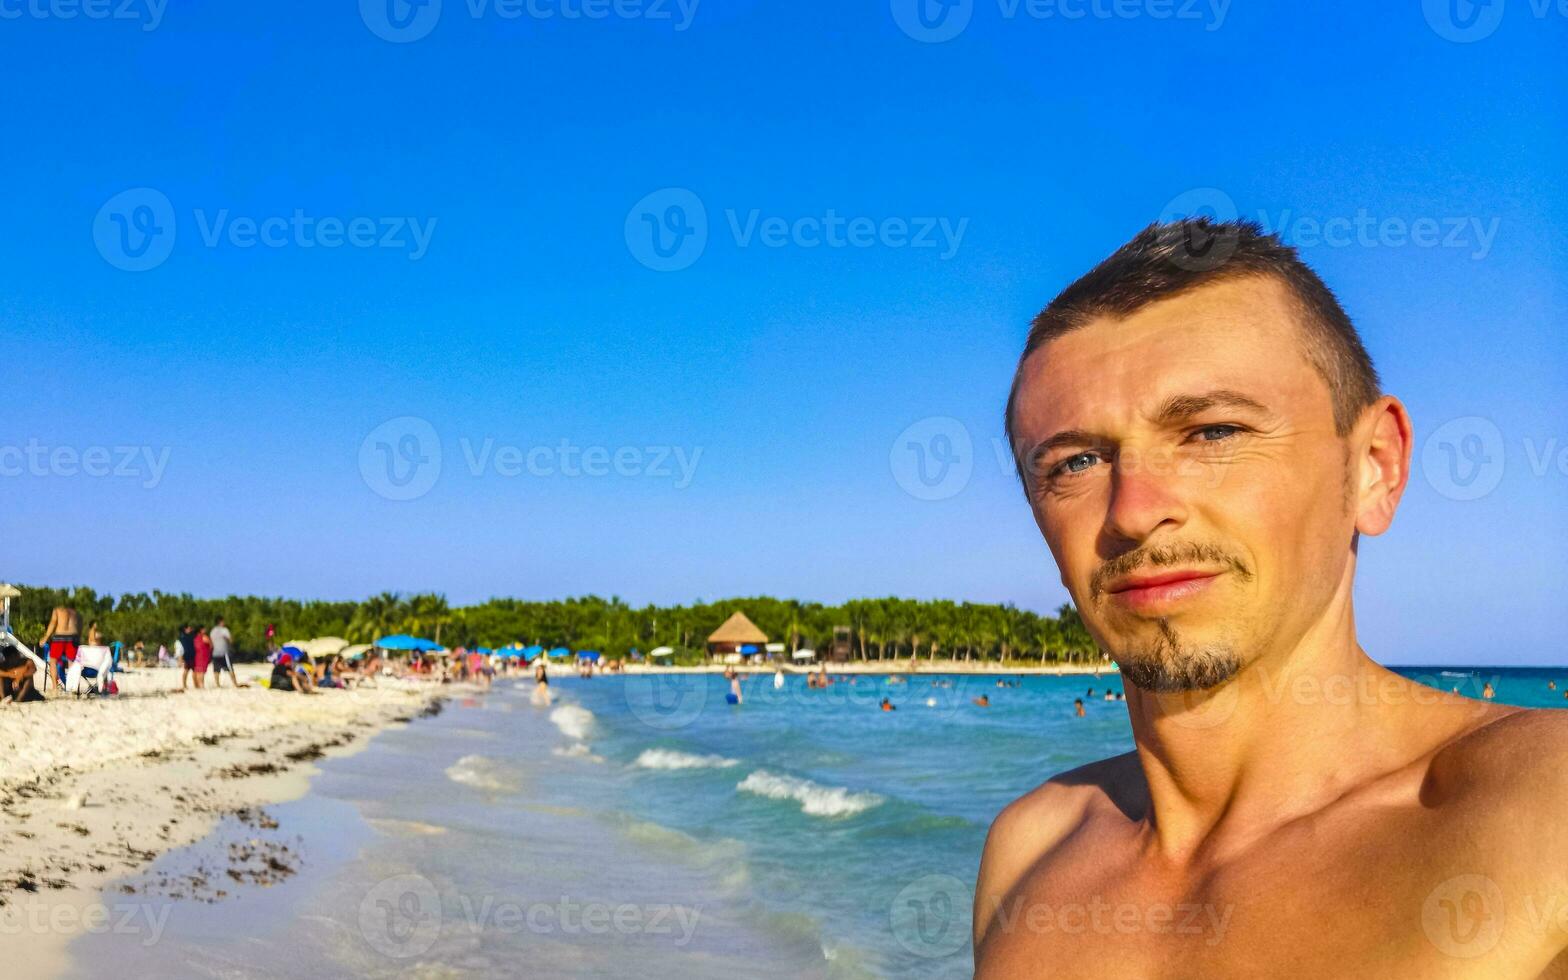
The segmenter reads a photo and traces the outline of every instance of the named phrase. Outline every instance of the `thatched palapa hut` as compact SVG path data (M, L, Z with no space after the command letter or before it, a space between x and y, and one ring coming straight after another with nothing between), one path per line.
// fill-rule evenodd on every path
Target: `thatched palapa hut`
M736 612L708 637L707 649L710 656L722 656L728 654L737 654L748 657L762 653L769 638L740 611Z

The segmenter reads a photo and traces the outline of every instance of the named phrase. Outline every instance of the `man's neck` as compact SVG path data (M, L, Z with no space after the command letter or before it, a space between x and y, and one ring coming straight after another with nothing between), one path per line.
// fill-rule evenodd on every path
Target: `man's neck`
M1411 683L1374 663L1356 643L1348 600L1339 616L1330 616L1291 650L1271 651L1213 690L1177 694L1152 694L1128 685L1128 703L1140 764L1148 787L1149 808L1145 818L1157 850L1177 864L1243 847L1292 819L1316 811L1372 775L1395 767L1403 747L1386 691Z

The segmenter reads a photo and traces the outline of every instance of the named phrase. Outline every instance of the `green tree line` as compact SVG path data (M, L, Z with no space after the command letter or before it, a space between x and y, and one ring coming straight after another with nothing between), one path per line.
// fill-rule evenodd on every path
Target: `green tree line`
M1063 604L1052 617L1005 605L895 598L857 599L834 605L756 595L672 606L631 606L617 597L586 596L545 602L496 597L475 605L453 608L442 595L382 593L358 602L309 601L249 596L205 598L159 592L102 595L87 587L58 589L21 586L22 597L13 603L13 628L28 644L37 641L55 605L74 605L86 625L96 621L107 641L170 645L183 622L209 626L224 615L242 653L266 651L266 628L272 625L278 642L333 634L360 643L399 632L432 638L448 646L502 646L513 642L599 650L612 657L665 645L684 651L700 650L711 633L736 610L744 612L773 642L830 651L838 627L848 628L851 656L858 660L919 659L1016 660L1052 663L1091 662L1100 656L1074 607Z

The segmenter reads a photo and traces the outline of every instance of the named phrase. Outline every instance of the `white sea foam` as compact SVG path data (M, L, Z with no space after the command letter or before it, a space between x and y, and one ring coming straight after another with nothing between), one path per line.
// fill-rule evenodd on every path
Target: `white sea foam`
M883 803L883 796L869 792L854 792L842 787L823 786L809 780L757 770L751 773L736 786L738 790L773 799L790 799L799 803L804 813L814 816L832 817L853 815Z
M661 770L680 770L710 768L728 768L739 764L738 760L728 758L717 755L698 755L670 749L652 748L643 751L634 762L635 766L648 769Z
M554 709L549 717L561 732L573 739L582 740L587 738L594 721L594 716L592 712L578 705L564 704Z
M552 755L569 758L579 758L598 763L605 762L604 758L592 752L589 745L584 742L578 741L564 747L558 746L552 749Z
M446 776L455 782L490 792L515 792L520 786L520 780L517 774L496 761L481 755L469 755L463 757L445 770Z

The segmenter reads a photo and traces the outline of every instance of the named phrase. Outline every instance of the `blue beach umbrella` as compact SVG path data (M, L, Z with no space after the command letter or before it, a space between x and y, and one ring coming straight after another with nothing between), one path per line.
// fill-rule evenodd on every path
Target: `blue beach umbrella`
M522 658L526 661L530 661L544 653L544 649L538 645L532 645L520 651Z
M377 639L373 645L382 649L398 651L412 651L425 649L424 644L429 641L406 635L394 635Z
M565 647L558 647L550 650L547 655L552 658L557 658L570 656L571 651Z
M588 651L579 651L577 655L580 660L597 661L600 659L600 652L590 650Z

